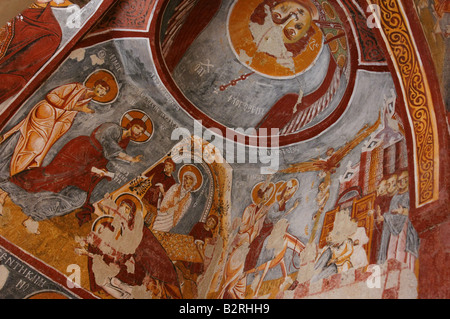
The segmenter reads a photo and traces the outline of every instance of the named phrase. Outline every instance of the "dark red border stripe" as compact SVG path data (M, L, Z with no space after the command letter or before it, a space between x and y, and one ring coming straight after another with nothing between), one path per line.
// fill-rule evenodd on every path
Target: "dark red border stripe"
M100 299L94 295L90 292L82 288L69 288L67 285L67 278L59 272L25 251L11 243L1 236L0 237L0 246L4 247L7 251L14 255L22 261L34 268L53 281L59 284L72 293L84 299Z

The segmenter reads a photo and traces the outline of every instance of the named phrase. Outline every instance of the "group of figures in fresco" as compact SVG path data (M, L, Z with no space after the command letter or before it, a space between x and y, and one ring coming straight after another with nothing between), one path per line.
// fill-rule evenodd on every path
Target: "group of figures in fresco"
M113 194L107 192L102 200L92 203L91 195L99 183L113 179L116 172L110 170L109 162L120 160L133 164L142 162L142 155L131 156L126 152L129 143L144 143L152 137L154 125L145 110L130 109L119 119L107 119L87 135L76 136L64 144L52 158L48 158L50 149L69 132L78 113L94 113L89 103L111 104L118 95L120 86L112 72L103 69L94 71L83 83L67 83L52 89L15 125L0 135L0 219L8 197L24 214L23 227L29 232L39 236L39 222L72 213L80 226L91 223L91 233L74 238L78 245L74 252L88 259L91 292L102 291L115 298L184 298L187 280L197 286L203 279L213 256L206 249L214 247L224 252L212 276L220 281L217 290L212 289L207 297L224 298L246 298L258 296L267 274L278 266L285 280L294 274L287 269L285 257L289 250L302 261L301 254L308 245L315 245L314 270L308 278L313 281L355 268L361 268L395 259L415 269L419 243L417 234L408 217L410 207L408 170L404 162L406 151L401 123L387 103L380 106L380 119L373 125L364 127L353 140L337 150L330 148L323 158L293 164L269 176L262 176L249 195L245 209L228 226L219 211L207 211L184 237L190 240L186 250L194 248L195 257L184 260L172 260L162 242L165 234L178 235L172 231L194 206L193 193L201 189L206 178L195 164L178 165L168 151L166 156L156 163L149 163L148 168ZM53 26L48 1L41 0L2 30L0 52L0 103L12 96L24 85L17 77L26 82L43 64L46 56L39 53L43 50L51 57L59 42L45 36L54 48L36 41L35 48L21 42L37 37L33 34L19 31L28 28L28 14L38 15L34 29L43 18L47 26ZM302 53L320 29L313 21L319 13L309 1L265 1L255 9L251 22L267 28L266 34L280 25L284 26L284 45L280 52L272 52L272 47L261 42L258 51L274 56L279 63L296 72L295 57ZM367 178L368 187L359 184L364 174L362 151L358 177L347 181L352 186L340 185L338 198L355 194L340 202L330 203L331 184L340 162L360 144L366 144L364 158L378 151L381 169ZM306 243L290 233L290 217L303 212L299 194L303 191L302 174L306 172L317 172L318 184L315 211L308 234L310 239ZM219 247L218 237L226 235L218 229L228 228L226 247ZM45 30L60 39L59 24ZM366 198L369 204L359 211L356 204ZM15 63L28 66L20 69L27 74L17 74ZM250 277L259 273L250 291ZM292 290L295 284L291 282L283 288ZM197 296L194 289L188 296ZM255 27L254 34L262 31ZM302 272L301 265L295 272Z
M46 166L41 165L46 152L57 139L70 129L70 118L76 116L78 101L83 104L78 110L89 110L87 100L111 91L111 84L94 81L91 90L80 84L65 85L51 91L45 101L38 103L24 120L2 135L2 205L7 196L29 217L22 223L31 232L39 234L37 222L74 212L80 225L92 221L92 215L100 215L92 224L92 232L85 238L75 238L81 247L75 251L88 257L91 277L91 290L98 291L102 289L115 298L143 297L182 298L179 270L194 281L205 272L205 245L216 236L219 217L211 211L203 221L196 224L189 233L201 257L196 261L173 262L155 235L160 232L169 233L192 206L191 192L198 190L202 183L203 175L194 165L185 165L179 172L178 182L174 175L177 164L168 156L129 183L128 191L114 198L108 193L101 202L93 205L90 201L90 194L101 179L110 178L114 173L107 170L108 160L118 158L131 163L140 161L140 155L132 157L126 154L127 144L151 133L144 112L129 111L120 124L107 122L94 129L90 136L79 136L67 142ZM288 215L300 213L303 207L295 195L301 191L300 182L296 179L272 181L294 171L303 171L299 162L257 184L251 192L252 203L246 207L239 219L233 222L228 253L225 257L218 298L247 298L249 274L262 274L254 292L255 296L261 287L265 275L273 268L279 266L285 279L289 275L285 263L285 253L289 249L300 255L307 244L289 233ZM335 237L332 228L327 234L322 230L327 242L317 253L314 280L355 268L365 267L373 263L383 264L387 259L397 259L414 269L418 250L418 237L408 218L409 206L408 171L404 168L380 179L372 196L373 200L361 224L351 218L349 209L342 210L351 226L347 233L341 229ZM314 219L318 221L329 198L331 167L314 168L323 179L319 185L316 199L318 209ZM264 249L272 251L267 261L261 263L259 258ZM34 194L40 194L45 201L35 201ZM341 217L335 216L334 226ZM371 134L382 134L378 129ZM370 242L371 250L365 248Z

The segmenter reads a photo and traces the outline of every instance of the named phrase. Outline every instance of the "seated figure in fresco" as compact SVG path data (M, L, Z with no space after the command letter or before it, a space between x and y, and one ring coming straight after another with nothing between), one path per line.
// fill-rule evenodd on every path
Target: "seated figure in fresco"
M325 278L338 273L344 272L352 268L361 268L368 265L368 258L364 245L368 243L369 239L365 228L357 225L357 221L349 216L347 210L343 210L339 216L339 223L336 217L333 230L327 234L326 240L326 244L315 261L314 268L315 273L311 280L314 282L320 279Z
M338 273L346 271L353 267L351 261L351 257L353 253L353 247L354 241L350 238L348 238L338 245L333 245L331 251L332 251L332 255L328 263L329 264L335 264L337 269Z
M143 299L161 299L172 298L177 299L181 298L181 292L175 268L163 247L149 229L145 227L142 212L138 204L138 199L127 194L120 197L107 208L110 214L106 219L100 217L93 230L86 238L75 238L82 248L75 249L78 254L88 256L88 262L91 290L95 292L103 290L115 298L122 299L136 298Z
M36 229L38 221L69 213L78 208L84 208L76 214L80 225L90 220L94 208L90 203L90 196L96 185L104 178L110 179L115 175L107 170L107 165L111 160L120 159L131 163L140 162L142 155L130 156L125 151L131 139L137 139L146 131L146 123L139 119L134 119L125 127L112 123L104 123L97 127L90 136L79 136L66 143L47 166L31 168L14 175L8 180L0 184L0 188L8 193L12 201L21 207L24 213L30 217L23 224L31 229Z
M315 262L314 269L317 273L313 277L311 280L313 282L347 270L353 267L351 263L351 256L353 252L353 240L350 238L345 239L344 241L339 243L335 243L327 236L327 244L323 250L319 257Z
M61 28L57 20L52 11L51 0L35 0L28 8L24 10L0 29L0 104L4 102L19 92L28 82L56 52L60 45L63 36ZM80 7L84 6L90 0L73 0L69 2L77 5ZM66 1L62 0L55 0L54 3L58 5Z
M164 197L168 191L176 182L173 173L176 169L176 165L171 158L166 158L164 162L157 165L152 169L143 175L150 181L151 185L146 191L143 196L142 199L148 211L148 217L155 215L158 209L160 209L161 204ZM147 223L151 222L146 220L146 224Z
M180 170L180 177L181 183L178 183L171 186L165 195L157 214L152 224L151 229L155 231L165 232L169 232L172 228L176 226L179 221L186 213L191 204L192 200L191 192L197 190L202 183L201 174L197 168L193 165L188 165Z
M383 229L378 258L378 263L381 264L390 259L395 259L408 265L411 270L415 270L415 261L418 256L419 244L419 238L417 232L409 219L410 200L409 196L408 177L408 171L403 171L398 175L397 182L398 191L392 198L389 208L389 211L382 216L383 224Z

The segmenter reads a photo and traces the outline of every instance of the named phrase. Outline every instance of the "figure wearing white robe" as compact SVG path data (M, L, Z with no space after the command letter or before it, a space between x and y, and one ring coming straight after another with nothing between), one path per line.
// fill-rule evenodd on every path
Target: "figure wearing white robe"
M185 214L187 210L190 206L192 201L192 197L190 191L184 189L182 184L175 184L168 190L161 204L160 210L157 215L153 224L152 230L164 232L169 232L178 222Z

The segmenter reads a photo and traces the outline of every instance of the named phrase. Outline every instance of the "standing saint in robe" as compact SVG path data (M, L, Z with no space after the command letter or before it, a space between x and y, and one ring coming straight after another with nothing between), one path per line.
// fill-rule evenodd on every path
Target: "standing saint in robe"
M244 271L246 256L248 254L251 244L259 234L263 226L264 221L270 207L275 190L275 185L269 181L257 184L258 192L257 192L253 203L246 207L243 213L240 226L237 233L232 241L231 251L228 256L224 269L222 287L218 297L220 299L244 299L245 295L247 279L247 275Z
M368 213L373 213L374 223L372 236L371 243L371 252L369 258L369 264L376 264L377 262L378 251L381 240L382 231L383 227L383 221L382 216L389 211L390 199L387 193L387 180L383 178L379 183L377 187L373 210Z
M404 171L398 176L397 183L397 192L392 198L390 204L389 211L382 216L383 224L383 229L380 246L378 260L380 265L389 259L395 259L407 265L413 272L415 268L415 262L418 255L420 240L417 232L411 222L409 218L410 202L408 182L408 172Z
M264 243L271 233L274 228L275 224L283 218L284 218L299 206L299 200L297 199L291 203L291 199L297 191L299 187L299 183L297 179L291 179L291 180L282 182L282 184L278 187L276 197L277 199L268 212L264 220L261 230L258 235L249 246L249 251L247 255L244 270L246 272L256 267L258 263L258 259L263 249Z
M189 270L189 273L194 281L198 278L197 277L203 273L205 269L204 263L206 258L205 253L205 247L207 240L213 238L213 231L218 224L218 217L215 215L209 215L204 222L199 222L195 224L189 233L189 236L192 236L198 252L201 256L202 262L183 262L184 266Z
M176 169L176 165L171 158L167 158L161 163L157 165L149 171L144 174L146 178L145 182L149 182L152 184L147 189L144 194L142 198L147 211L147 214L145 218L145 221L148 226L151 225L162 202L168 190L176 183L173 173Z

